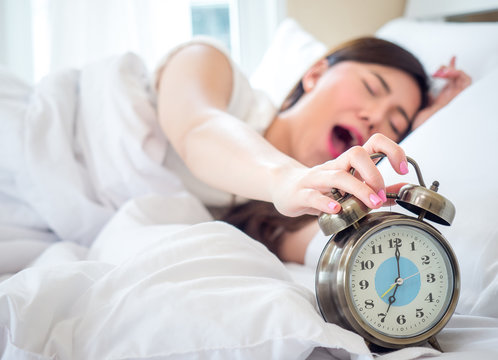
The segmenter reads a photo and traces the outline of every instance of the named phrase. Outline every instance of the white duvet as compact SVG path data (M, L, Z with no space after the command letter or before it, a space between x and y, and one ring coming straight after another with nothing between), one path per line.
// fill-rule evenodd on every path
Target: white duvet
M93 96L93 105L87 110L83 102L76 102L54 83L38 89L40 100L31 114L32 119L47 119L49 126L35 127L26 148L30 151L28 158L43 160L43 155L52 150L61 156L59 164L32 161L28 169L37 169L41 181L47 184L46 192L26 186L27 192L50 225L54 225L57 237L84 235L82 242L51 242L42 236L6 241L8 226L2 229L0 247L2 265L10 261L13 268L23 268L31 258L21 258L16 265L16 254L29 253L34 260L29 267L11 276L5 275L0 283L0 359L370 359L374 357L360 337L335 325L324 322L316 309L313 288L314 269L292 264L284 265L261 245L227 224L212 221L205 208L174 181L168 191L145 194L142 180L152 178L158 186L165 179L157 165L148 171L140 167L148 161L158 165L154 155L162 145L148 142L147 127L132 127L120 134L109 136L102 123L93 122L87 130L61 126L62 114L96 117L100 108L111 119L124 121L150 109L141 102L123 102L124 98L144 99L144 92L134 92L136 83L128 75L140 73L132 56L130 62L121 62L114 80L115 96L103 101L90 83L76 90ZM496 229L489 226L489 212L482 213L465 208L467 195L449 191L448 195L467 216L456 220L449 233L460 262L462 273L462 300L457 313L437 338L447 353L441 354L427 347L408 348L385 355L381 359L413 359L423 357L438 357L442 359L498 358L498 293ZM95 172L90 178L80 177L75 184L84 188L93 181L100 190L93 193L83 192L81 212L75 212L72 221L60 221L60 207L76 189L70 187L74 174L62 166L69 155L64 152L74 147L81 152L89 150L87 140L65 143L60 131L78 135L71 140L88 131L96 134L97 146L111 145L104 153L91 155ZM483 91L473 90L467 104L464 96L455 100L455 108L440 115L439 123L471 114L488 121L496 106L498 71L484 83ZM144 152L142 157L122 149L122 140L135 134L146 141L137 143ZM423 169L436 157L416 152L415 140L411 136L406 144ZM107 172L126 177L126 189L108 181ZM92 216L99 216L105 226L102 230L89 226ZM473 233L468 225L473 221L481 224ZM492 198L496 192L489 184L486 189ZM453 179L459 190L463 186L453 174ZM430 170L437 173L444 168L438 165ZM75 90L70 81L61 84ZM46 144L48 138L62 143ZM487 197L480 204L493 204ZM480 166L468 163L470 169ZM464 141L455 136L457 143Z
M18 246L20 240L28 242L25 247L41 251L50 242L61 240L70 241L87 246L92 243L102 227L126 200L152 193L167 195L183 191L183 186L177 176L163 166L162 162L166 153L171 150L159 127L155 107L155 92L150 89L150 76L139 56L129 53L90 64L79 70L67 70L49 75L33 88L26 87L0 68L0 274L22 268L29 260ZM8 255L14 252L26 262L15 264ZM31 259L37 254L30 250Z
M370 359L372 355L360 337L335 325L324 322L316 310L314 294L307 286L313 277L313 269L295 265L285 266L261 245L227 224L207 220L205 211L194 198L183 195L170 198L151 196L136 199L126 204L105 228L90 249L68 242L52 245L32 266L0 283L0 350L4 359L215 359L348 359ZM491 359L498 354L498 318L455 316L439 336L440 344L450 352L442 358L463 359L480 354L481 358ZM385 355L386 359L409 359L439 354L430 348L409 348ZM191 215L173 218L160 215L179 207ZM303 284L294 280L301 277Z

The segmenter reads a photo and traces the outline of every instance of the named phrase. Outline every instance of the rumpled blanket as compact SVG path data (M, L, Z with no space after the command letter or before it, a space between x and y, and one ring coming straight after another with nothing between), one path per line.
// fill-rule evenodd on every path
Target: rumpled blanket
M161 164L170 146L162 133L157 120L154 89L150 87L150 75L139 56L129 53L91 64L79 70L67 70L47 76L33 88L20 86L13 77L2 71L0 129L0 218L0 273L14 272L22 268L53 241L64 240L87 246L92 243L102 227L126 200L151 193L167 195L185 191L178 177Z

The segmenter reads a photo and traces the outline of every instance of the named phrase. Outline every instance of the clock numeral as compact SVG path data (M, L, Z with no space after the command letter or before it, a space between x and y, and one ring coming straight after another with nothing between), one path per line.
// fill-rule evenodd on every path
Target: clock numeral
M373 300L368 299L370 300L365 300L365 307L366 309L370 309L374 308L374 304Z
M426 275L427 279L427 281L426 279L427 283L432 283L436 281L435 275L436 274L430 273Z
M367 289L369 286L369 282L366 280L361 280L360 282L359 280L360 289L363 290Z
M423 311L422 312L423 308L418 309L417 307L416 312L416 318L421 318L425 315Z
M379 313L378 315L380 318L380 322L383 323L385 322L385 319L387 315L386 313Z
M396 319L397 323L400 325L402 325L406 323L406 320L405 315L399 315Z
M401 247L402 245L402 240L399 238L395 238L394 240L392 239L389 240L389 247L392 248L397 247Z
M425 255L421 257L422 263L424 265L426 265L430 264L429 256Z
M430 302L428 303L432 303L434 301L432 293L429 293L427 297L426 296L425 301Z
M374 266L374 262L370 260L366 260L368 261L362 261L360 262L361 268L361 270L372 269Z
M380 254L384 253L382 251L382 245L373 245L372 248L372 254Z
M416 250L415 245L415 241L414 241L410 243L411 247L411 250L414 251Z

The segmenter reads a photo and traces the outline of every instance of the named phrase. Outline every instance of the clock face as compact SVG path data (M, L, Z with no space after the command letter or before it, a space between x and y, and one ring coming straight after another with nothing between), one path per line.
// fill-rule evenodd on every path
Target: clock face
M448 254L436 238L430 234L413 226L407 225L391 225L374 233L357 245L352 255L346 279L354 308L360 318L374 330L387 336L399 338L412 337L423 333L435 326L445 314L450 303L454 287L454 273Z

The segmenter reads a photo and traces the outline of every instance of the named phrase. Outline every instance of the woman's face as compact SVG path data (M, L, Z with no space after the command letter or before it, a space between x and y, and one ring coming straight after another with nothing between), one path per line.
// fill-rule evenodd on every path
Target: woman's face
M421 104L421 94L416 81L406 73L397 69L381 65L344 61L329 68L324 60L313 67L303 78L304 95L295 105L280 114L277 118L285 128L286 139L277 140L276 146L279 147L278 141L283 141L280 145L281 150L308 166L313 166L337 157L346 150L355 145L363 145L372 134L381 133L398 142L409 126Z

